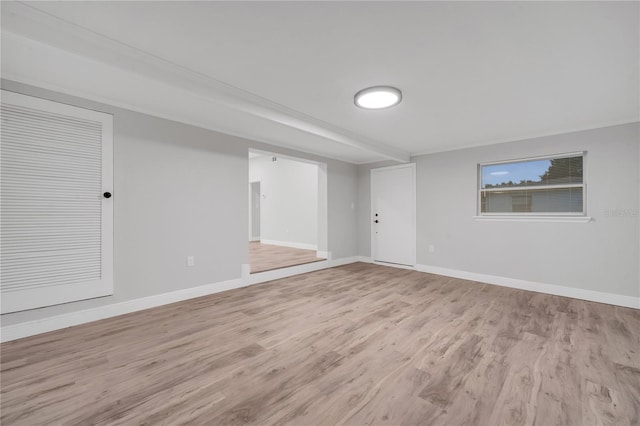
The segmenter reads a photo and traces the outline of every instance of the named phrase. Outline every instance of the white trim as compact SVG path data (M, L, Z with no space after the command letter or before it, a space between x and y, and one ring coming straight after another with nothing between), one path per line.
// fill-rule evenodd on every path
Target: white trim
M316 256L320 258L325 258L323 259L331 260L331 252L327 251L322 251L318 250Z
M546 155L527 157L515 159L510 159L479 163L480 166L487 166L505 164L510 164L535 161L556 159L569 158L580 156L584 156L586 153L586 151L576 151L572 152Z
M317 256L332 260L332 254L329 250L328 237L329 226L328 219L328 194L327 163L319 163L317 166L317 213L316 217L317 221Z
M629 296L557 285L505 277L496 276L464 271L426 265L417 264L415 268L417 271L441 275L473 281L530 291L590 301L631 308L640 309L640 297Z
M382 266L387 266L396 268L400 269L415 270L415 266L386 262L374 260L368 260L370 261L366 263L370 263Z
M241 268L242 278L234 279L187 289L156 295L55 316L2 327L0 331L0 342L5 342L52 331L86 323L177 302L261 283L287 277L353 263L360 261L359 256L323 261L249 275L249 264L243 264Z
M287 154L284 154L272 151L267 151L267 150L249 147L248 149L249 153L257 154L260 156L273 157L277 157L297 162L310 164L318 166L325 163L321 161L315 160ZM260 182L258 181L251 181L254 182ZM253 158L248 158L251 160ZM258 158L260 157L253 157Z
M41 111L54 113L101 123L103 127L103 139L112 139L113 135L113 115L107 112L78 106L62 102L51 100L36 96L25 94L13 90L1 88L0 91L0 98L3 104L7 104L30 108Z
M333 260L329 260L321 261L268 271L251 274L248 278L248 282L251 284L255 284L307 273L357 262L359 261L359 257L355 256L353 257L344 258Z
M114 228L113 219L113 199L106 199L101 195L105 192L113 192L113 115L92 109L80 107L4 89L0 89L0 99L3 106L14 106L20 108L27 108L44 113L49 113L99 123L101 131L101 167L98 171L101 175L102 186L99 193L94 194L100 201L99 219L101 223L100 234L100 262L101 266L100 277L72 283L60 282L56 285L40 287L22 287L11 290L0 287L2 298L0 313L4 314L100 297L113 295L113 232Z
M50 317L3 327L1 329L0 341L4 342L43 333L116 316L151 308L228 290L242 287L246 285L240 278L217 283L156 295L108 305Z
M397 165L387 166L374 168L370 169L371 172L376 171L380 171L398 169L409 167L412 165L415 167L416 163L412 162L407 162L409 163L405 163Z
M527 281L417 264L414 268L398 265L373 262L368 256L354 256L346 258L318 262L249 275L249 264L242 264L242 278L151 296L133 300L32 321L1 327L0 332L0 341L5 342L43 333L103 319L216 293L301 274L358 262L378 264L403 269L413 269L417 271L498 285L508 287L621 306L640 309L640 297L628 296Z
M258 189L258 215L256 215L257 220L259 229L262 222L261 212L262 198L261 199L262 189L262 182L259 180L255 181L249 181L248 200L248 224L249 242L260 242L260 235L253 235L254 229L253 225L255 212L254 212L253 185L257 183ZM249 158L248 162L248 166L250 167L251 161ZM258 231L261 232L260 228Z
M511 278L476 273L426 265L416 264L414 268L402 265L374 261L369 257L363 256L359 256L357 262L371 263L383 266L394 267L400 269L411 269L421 272L451 277L483 283L524 290L590 301L637 309L640 309L640 297L636 297L596 291L556 285Z
M317 245L313 244L301 243L289 242L274 240L261 239L260 242L264 244L274 245L295 248L309 250L313 250L317 251Z
M485 215L481 216L473 216L473 219L479 221L506 221L529 222L564 222L583 223L587 223L591 221L593 217L585 216L548 216L526 215Z
M490 162L479 163L477 169L477 180L478 184L477 199L477 215L473 218L478 218L483 216L504 217L529 217L538 218L546 216L560 217L567 216L581 216L583 220L575 220L573 221L589 222L591 218L585 220L587 208L587 172L586 170L587 150L574 152L548 155ZM582 183L576 184L562 184L507 187L496 187L486 188L482 186L484 182L483 168L487 166L502 165L524 163L535 161L568 158L574 157L581 157L583 161L583 178ZM482 195L493 192L498 193L512 191L531 191L548 190L565 189L568 188L582 188L582 211L577 213L569 212L543 212L537 213L489 212L482 213ZM566 220L550 220L559 222ZM542 219L537 221L551 221Z
M483 192L498 192L521 191L525 191L523 190L532 191L545 190L554 189L577 188L583 188L585 184L558 184L556 185L540 185L530 186L498 187L484 188L480 190Z
M248 278L250 274L250 264L241 264L241 278L244 280L248 279Z

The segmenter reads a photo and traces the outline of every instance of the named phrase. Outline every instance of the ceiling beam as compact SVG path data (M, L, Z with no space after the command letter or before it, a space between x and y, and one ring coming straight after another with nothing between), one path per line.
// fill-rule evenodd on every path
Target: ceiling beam
M408 162L410 158L409 153L336 126L228 84L211 77L107 37L42 11L29 4L17 2L5 2L3 6L3 28L13 33L48 44L115 67L159 81L228 108L282 125L395 161ZM313 151L318 152L319 146L313 146Z

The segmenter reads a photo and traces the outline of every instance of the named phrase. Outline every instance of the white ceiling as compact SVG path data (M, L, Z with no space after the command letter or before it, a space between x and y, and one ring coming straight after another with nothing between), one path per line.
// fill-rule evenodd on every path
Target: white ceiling
M118 49L144 52L170 65L197 72L218 88L209 94L212 98L227 90L226 94L265 109L259 114L247 107L232 106L245 114L235 118L233 129L222 129L242 136L257 137L244 131L256 116L279 125L268 141L359 163L389 158L406 160L408 154L427 153L636 121L640 120L639 81L640 45L639 2L177 2L29 2L29 6L59 18L49 31L25 24L25 7L2 3L3 29L91 57L94 49L79 46L78 38L103 43L117 41ZM353 94L361 88L381 84L398 86L403 92L403 103L387 111L364 111L353 106ZM77 36L79 29L92 31L92 37L53 37L51 31L60 31L68 22ZM163 81L180 86L182 75L176 73ZM131 71L153 73L151 61L145 69L129 64Z

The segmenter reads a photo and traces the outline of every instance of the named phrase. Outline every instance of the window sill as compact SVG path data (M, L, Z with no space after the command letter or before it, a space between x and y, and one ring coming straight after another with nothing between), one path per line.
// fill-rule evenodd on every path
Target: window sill
M480 221L505 221L528 222L562 222L585 223L591 222L592 218L587 216L520 216L485 215L481 216L473 216L473 219Z

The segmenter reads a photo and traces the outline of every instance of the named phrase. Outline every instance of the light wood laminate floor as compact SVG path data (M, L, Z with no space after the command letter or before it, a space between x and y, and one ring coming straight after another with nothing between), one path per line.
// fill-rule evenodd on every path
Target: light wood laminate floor
M249 243L249 247L250 269L251 273L261 272L293 266L321 261L326 259L317 257L317 252L314 250L308 250L274 245L264 244L258 241Z
M638 425L640 421L640 311L381 266L356 263L173 304L3 344L1 348L1 420L3 425L69 424L74 425L247 424L334 425Z

